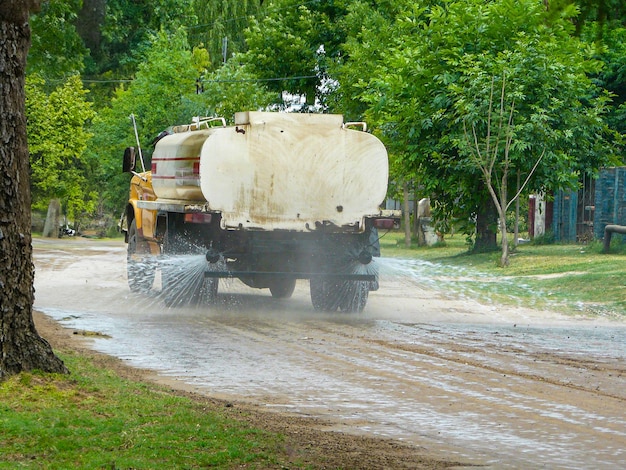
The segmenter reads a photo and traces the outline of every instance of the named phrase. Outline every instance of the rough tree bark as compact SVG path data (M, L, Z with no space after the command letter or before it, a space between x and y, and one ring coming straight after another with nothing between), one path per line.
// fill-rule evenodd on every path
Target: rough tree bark
M497 231L498 217L496 208L491 198L487 197L479 207L479 209L476 215L476 236L473 251L477 253L493 251L498 250L497 239Z
M40 0L0 0L0 250L0 381L7 376L26 370L38 369L48 372L68 372L63 362L55 356L50 346L36 331L32 316L34 267L32 261L32 251L30 221L29 158L26 136L24 90L26 57L30 44L29 12L38 9Z
M410 249L411 245L411 240L410 213L409 206L410 208L409 199L410 196L409 191L408 182L404 181L403 184L403 211L404 221L405 247Z

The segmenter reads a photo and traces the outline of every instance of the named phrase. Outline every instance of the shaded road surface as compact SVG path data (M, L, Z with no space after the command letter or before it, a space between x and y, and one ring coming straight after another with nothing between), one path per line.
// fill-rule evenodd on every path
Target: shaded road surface
M306 281L299 283L292 299L273 300L267 291L248 289L237 281L221 281L217 307L166 309L155 288L152 295L134 295L128 291L125 278L125 244L74 239L59 241L35 240L36 308L71 328L101 333L94 341L94 348L145 368L154 369L204 394L257 403L271 410L330 418L339 430L394 438L419 446L422 451L492 468L624 468L626 457L626 326L624 322L563 317L554 313L483 305L467 300L445 298L446 276L438 275L437 286L428 280L433 266L378 259L383 271L380 291L372 293L364 314L321 314L312 310Z

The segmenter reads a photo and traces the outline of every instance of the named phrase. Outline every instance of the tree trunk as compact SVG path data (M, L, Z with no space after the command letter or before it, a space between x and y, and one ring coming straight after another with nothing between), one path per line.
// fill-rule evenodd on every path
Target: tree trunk
M493 251L497 250L497 235L498 217L496 208L490 196L485 201L478 209L476 216L476 238L473 250L475 252L480 252Z
M518 196L515 201L515 217L514 238L514 242L513 240L514 247L517 247L519 243L519 239L520 235L519 232L520 210L520 197ZM517 175L516 194L520 193L521 178L521 174L519 169L517 171Z
M403 186L403 212L404 222L405 244L405 248L410 248L411 244L411 230L410 215L409 192L408 183L404 181Z
M58 238L59 234L60 221L61 211L61 207L59 199L52 199L49 203L46 219L43 231L41 236L48 238Z
M91 52L92 57L100 57L101 53L100 49L102 36L101 31L105 19L106 9L106 0L83 0L83 6L79 13L76 20L76 29L83 41L85 45Z
M38 0L0 0L0 117L0 217L0 380L7 376L26 370L37 369L50 372L68 372L63 363L54 354L49 344L37 334L32 317L34 267L32 263L32 251L30 221L29 157L26 136L26 125L24 95L25 67L26 57L30 43L29 12L40 6Z
M502 238L501 254L500 265L502 267L507 267L509 264L509 252L508 233L506 228L506 224L504 222L502 232L501 230Z
M417 238L419 234L419 225L418 204L419 202L415 191L414 190L412 194L413 200L413 213L414 215L412 223L412 236L413 238Z

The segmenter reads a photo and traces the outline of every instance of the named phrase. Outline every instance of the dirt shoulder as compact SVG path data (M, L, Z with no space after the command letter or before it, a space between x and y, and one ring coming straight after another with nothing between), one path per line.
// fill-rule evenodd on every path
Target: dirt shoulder
M152 371L130 367L118 359L90 350L88 336L79 331L65 328L50 318L38 312L34 312L33 317L39 334L49 342L55 351L64 352L73 352L90 358L100 367L113 371L125 379L153 384L165 388L170 393L191 399L210 409L226 410L229 416L248 425L284 436L284 451L286 459L304 464L307 468L382 469L400 469L404 468L425 469L466 468L463 464L429 455L425 449L409 445L388 439L380 439L334 431L334 423L320 419L302 417L271 411L267 411L252 405L211 398L191 391L183 383L160 377Z

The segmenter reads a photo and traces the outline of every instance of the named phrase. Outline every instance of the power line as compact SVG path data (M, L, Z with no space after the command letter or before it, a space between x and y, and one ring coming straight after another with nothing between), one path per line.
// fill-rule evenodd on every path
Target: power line
M218 80L202 80L203 83L228 83L251 82L276 81L296 80L300 79L317 78L317 75L303 75L301 76L282 77L266 78L252 78L248 79Z
M235 79L233 79L200 80L204 83L232 83L255 82L282 81L315 78L319 77L316 75L300 75L298 76L279 77L263 78ZM134 79L112 79L108 80L88 79L82 79L82 83L130 83L136 80ZM47 81L62 81L59 79L53 79Z
M133 79L112 79L108 80L88 79L81 79L83 83L121 83L132 82L135 80Z

